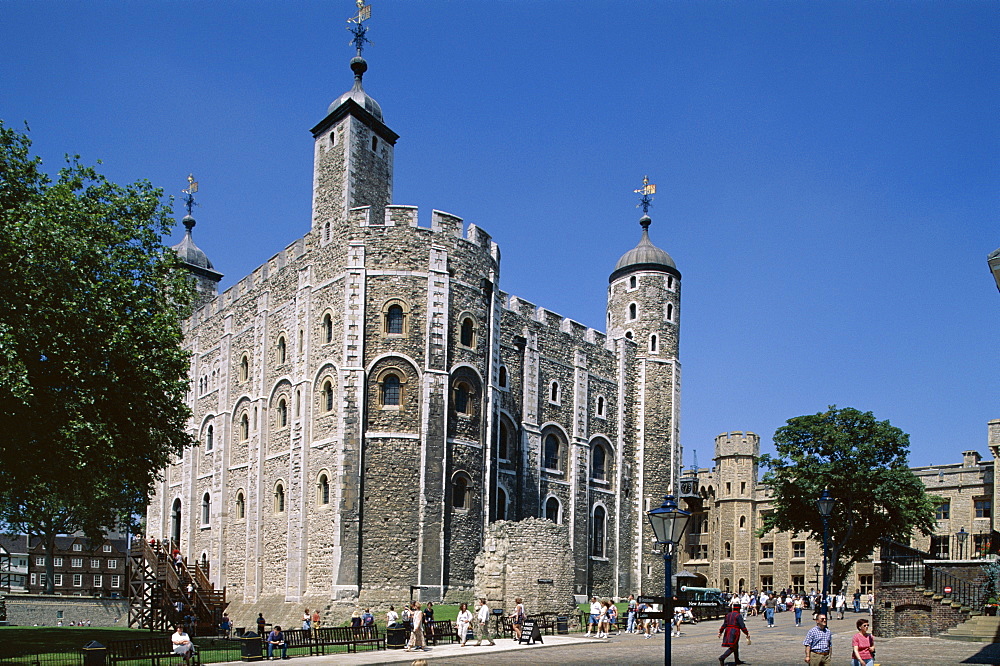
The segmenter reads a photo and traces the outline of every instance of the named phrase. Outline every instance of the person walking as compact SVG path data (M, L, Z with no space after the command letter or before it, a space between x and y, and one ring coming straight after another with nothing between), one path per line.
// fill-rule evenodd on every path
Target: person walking
M592 629L594 635L599 634L599 625L598 623L602 607L602 606L598 601L596 596L591 597L590 612L588 620L588 629L584 637L590 637L592 634Z
M302 630L306 631L310 630L311 626L311 617L309 609L305 608L303 612L302 623Z
M457 625L458 635L461 641L460 646L464 647L466 645L468 630L473 618L472 614L468 609L467 603L461 603L460 606L459 612L456 619Z
M627 624L626 633L638 633L636 630L636 622L637 604L634 595L629 595L627 610Z
M801 626L801 617L805 604L805 600L802 595L795 595L793 604L793 608L795 617L795 626L797 627Z
M827 626L827 616L819 612L815 626L808 631L803 642L805 649L805 656L804 661L811 666L830 666L832 662L832 633Z
M856 590L853 596L853 607L855 613L859 613L861 604L861 594L860 589L856 589Z
M411 609L411 624L412 624L410 645L406 647L405 651L415 650L424 651L429 651L424 644L423 627L423 613L421 605L417 602L413 602Z
M846 596L842 590L836 595L835 601L837 610L839 615L838 619L843 620L845 615L846 607Z
M875 653L873 636L868 632L869 628L869 620L865 619L859 619L856 624L859 631L853 638L852 643L852 666L874 666L874 657Z
M726 659L731 655L735 656L735 665L744 664L739 655L739 642L741 633L746 635L748 645L752 644L741 610L741 604L734 603L729 613L725 616L724 621L719 631L719 637L722 641L722 647L728 648L719 658L720 666L726 666Z
M773 593L769 593L764 603L766 620L768 628L774 628L774 618L776 606L776 600Z
M479 598L477 603L476 614L477 623L476 628L476 636L477 640L475 646L479 647L484 639L489 641L489 645L494 646L495 644L489 628L489 623L491 615L491 610L485 598Z

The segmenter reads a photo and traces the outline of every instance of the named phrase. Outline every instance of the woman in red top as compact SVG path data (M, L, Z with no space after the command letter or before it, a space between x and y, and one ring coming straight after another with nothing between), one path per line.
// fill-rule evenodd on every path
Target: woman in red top
M852 645L853 657L852 662L852 666L873 666L874 662L874 643L873 636L868 633L869 623L868 619L859 619L856 624L859 631L853 638Z
M725 666L727 657L731 654L735 657L735 665L747 663L740 660L738 647L741 632L747 636L747 641L748 645L752 644L740 610L740 603L733 604L731 612L727 613L722 626L720 627L719 636L722 640L722 646L728 648L719 658L720 666Z

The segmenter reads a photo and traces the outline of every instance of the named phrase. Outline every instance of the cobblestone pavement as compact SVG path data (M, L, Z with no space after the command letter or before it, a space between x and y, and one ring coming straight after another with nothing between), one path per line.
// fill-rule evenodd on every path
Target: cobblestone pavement
M664 660L664 636L658 633L649 639L624 633L605 640L586 639L580 634L544 638L545 645L519 646L510 639L498 639L496 647L443 645L422 653L405 653L401 651L383 651L321 657L297 657L290 664L359 664L411 663L420 658L438 664L602 664L662 664ZM985 644L934 638L876 639L876 662L884 666L931 666L967 664L1000 664L1000 644ZM776 619L776 628L768 629L760 617L746 618L752 645L741 639L741 658L752 666L770 666L803 665L804 650L802 642L806 632L815 623L803 621L803 626L795 628L791 614L779 613ZM672 639L672 663L677 666L717 666L722 649L718 637L719 621L708 621L695 625L684 625L681 636ZM833 665L840 666L850 665L852 637L856 632L854 615L849 612L845 620L833 620L829 626L834 633Z

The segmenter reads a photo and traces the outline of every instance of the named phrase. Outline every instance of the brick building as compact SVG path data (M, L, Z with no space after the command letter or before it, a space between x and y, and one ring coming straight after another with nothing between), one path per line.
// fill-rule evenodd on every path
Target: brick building
M53 561L54 594L59 595L110 597L126 597L128 588L127 571L127 543L125 539L107 538L97 544L82 536L58 536L55 541ZM23 535L9 536L0 536L0 549L11 554L10 591L37 594L44 593L46 580L45 551L42 539Z
M821 587L822 535L771 532L759 538L754 534L771 505L768 489L759 483L758 459L760 454L760 437L753 432L730 432L719 435L715 442L714 467L685 473L681 479L681 496L693 514L682 554L678 554L679 566L701 577L705 585L729 591L791 588L807 592ZM945 560L981 560L986 557L987 540L995 528L994 510L998 489L994 481L995 462L1000 453L1000 419L989 422L989 448L993 459L985 460L974 450L963 451L960 463L911 468L930 493L944 499L938 508L935 535L926 537L918 534L911 538L910 546ZM858 563L845 579L845 588L851 592L858 589L865 593L872 591L875 582L873 561Z
M188 233L176 249L195 277L203 303L185 324L186 347L191 351L191 432L200 444L168 469L146 514L149 536L174 538L187 557L209 560L214 583L228 588L234 614L257 604L288 602L313 606L344 598L400 601L416 588L420 599L471 599L475 560L493 521L543 517L566 527L573 552L573 593L622 596L644 587L660 589L664 570L644 514L677 484L681 457L678 443L680 274L670 256L650 242L648 217L642 217L640 242L610 270L605 333L501 291L501 251L487 232L448 213L434 211L430 228L418 226L415 207L392 204L393 156L397 135L386 124L380 106L363 90L364 59L351 60L355 86L334 101L314 128L313 212L310 230L223 294L216 293L220 275L192 238L193 218L184 218Z

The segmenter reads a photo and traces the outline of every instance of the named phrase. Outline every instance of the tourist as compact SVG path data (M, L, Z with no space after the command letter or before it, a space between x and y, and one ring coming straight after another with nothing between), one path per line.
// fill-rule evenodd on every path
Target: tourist
M741 610L741 604L733 604L730 612L726 614L724 621L719 631L719 637L722 641L722 647L728 648L718 659L721 666L725 666L727 658L732 654L735 658L735 665L743 664L739 655L739 642L741 633L746 635L748 645L752 644Z
M259 613L256 620L257 630L258 635L263 638L265 634L266 621L262 613Z
M764 602L766 622L767 621L767 628L774 628L774 616L776 608L776 600L774 594L768 594Z
M410 641L406 648L406 651L416 650L423 651L428 650L424 644L423 628L423 612L421 606L418 602L413 602L411 606L411 614L410 618L412 626Z
M313 610L311 617L311 627L318 629L320 628L320 613L317 607L316 609Z
M852 643L852 651L853 653L852 666L873 666L875 653L873 636L869 632L869 619L859 619L856 624L859 631L853 638Z
M639 626L646 639L650 638L651 636L650 630L652 625L652 621L648 619L639 619ZM650 606L644 602L638 604L637 609L637 615L649 612L650 610Z
M423 613L423 623L425 630L425 636L428 641L435 641L434 634L435 627L433 623L434 621L434 607L432 601L428 601L427 605Z
M592 634L597 635L599 632L598 622L602 606L598 601L596 596L592 596L591 600L588 627L587 633L584 635L589 638Z
M408 632L412 631L412 617L413 613L412 608L412 601L411 604L404 606L401 617L401 620L404 627Z
M636 624L637 604L634 595L630 594L628 599L627 614L627 624L626 633L638 633L636 630Z
M803 642L805 649L805 662L811 666L830 666L832 662L832 633L827 626L827 616L819 612L816 622L816 626L810 629Z
M394 611L394 606L390 605L389 609L386 614L386 622L387 628L392 628L396 627L399 623L399 616L395 610Z
M232 623L227 613L224 612L221 620L220 625L221 634L226 638L230 638L232 627Z
M494 646L495 644L489 628L489 622L491 614L491 610L485 598L479 598L477 602L476 613L476 635L477 641L474 646L480 646L483 639L489 640L489 645Z
M366 608L363 612L361 616L362 622L362 627L370 627L374 625L374 617L370 610L370 608Z
M843 620L845 615L846 607L846 596L842 589L837 595L835 601L837 610L839 615L838 619Z
M461 641L460 646L465 647L467 640L467 636L472 619L472 614L468 609L467 603L461 603L458 615L456 620L457 624L457 631L460 641Z
M175 628L175 632L171 637L171 642L173 646L173 654L181 655L185 664L190 662L193 649L193 645L188 634L184 630L183 626L177 625Z
M515 640L520 641L522 633L523 624L526 617L526 612L521 597L515 597L515 608L511 616L514 635Z
M302 630L306 631L310 630L311 626L311 617L309 609L305 608L303 612L302 623Z
M275 625L267 638L268 648L267 653L268 659L272 659L275 647L279 647L281 651L281 660L288 660L287 651L287 644L282 630L280 625Z
M608 607L610 602L607 600L602 600L600 604L600 611L598 617L598 629L597 638L606 638L609 625Z
M805 603L803 596L796 594L793 603L793 608L795 616L795 626L797 627L801 626L801 617Z
M873 611L875 600L873 592L868 592L867 599L869 615L873 615Z
M609 626L608 633L615 632L617 636L621 634L617 605L612 602L609 602L608 611L608 622Z
M353 630L353 634L356 638L359 635L360 629L362 625L361 614L359 610L355 610L352 614L350 621L350 625Z
M856 590L853 596L853 603L854 613L859 613L861 604L861 594L860 589L856 589Z

